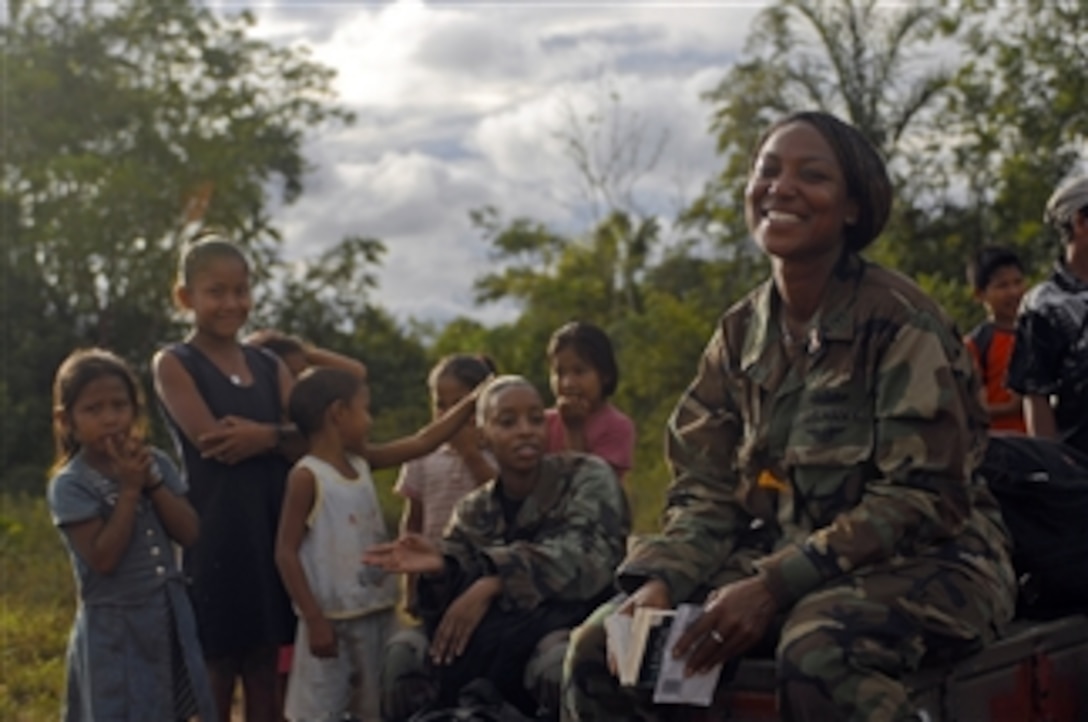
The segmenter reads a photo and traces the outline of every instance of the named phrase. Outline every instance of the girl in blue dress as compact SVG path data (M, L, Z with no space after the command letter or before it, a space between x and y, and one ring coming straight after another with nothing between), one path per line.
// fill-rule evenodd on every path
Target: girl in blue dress
M67 690L62 718L68 722L99 720L147 721L186 720L197 714L202 722L217 720L191 611L173 545L191 546L200 532L197 516L185 498L186 487L167 455L142 441L145 423L140 388L132 372L120 358L99 348L73 352L60 366L54 384L54 422L57 458L48 490L49 509L69 552L80 600L70 638L67 661Z

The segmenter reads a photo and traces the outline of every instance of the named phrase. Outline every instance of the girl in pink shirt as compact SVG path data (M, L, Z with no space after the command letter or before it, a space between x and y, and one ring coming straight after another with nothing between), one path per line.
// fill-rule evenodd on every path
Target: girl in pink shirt
M566 324L554 332L547 347L547 356L550 372L550 385L556 399L555 406L546 411L549 452L569 450L591 453L609 462L621 483L632 465L636 431L631 419L613 406L608 400L617 388L619 374L612 343L604 331L590 323L575 321Z
M481 449L477 429L473 423L466 423L450 441L429 455L410 461L402 466L394 491L406 500L401 526L402 532L420 533L435 542L439 541L456 504L463 496L494 476L495 466L491 455ZM434 418L439 417L495 372L495 366L488 357L463 354L455 354L441 359L430 372L428 380ZM408 578L406 609L414 614L414 579Z

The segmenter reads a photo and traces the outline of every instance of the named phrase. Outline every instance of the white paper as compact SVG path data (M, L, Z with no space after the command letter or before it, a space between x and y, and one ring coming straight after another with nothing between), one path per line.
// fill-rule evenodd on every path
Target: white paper
M605 618L605 626L608 658L613 672L623 685L633 684L630 680L632 676L631 668L630 647L632 631L632 616L625 614L614 613ZM637 668L633 674L637 676Z
M685 629L702 614L701 606L690 604L681 604L677 609L666 643L661 668L654 691L653 702L661 704L683 704L707 707L712 703L722 668L720 663L704 673L690 676L685 675L686 658L674 659L671 651Z

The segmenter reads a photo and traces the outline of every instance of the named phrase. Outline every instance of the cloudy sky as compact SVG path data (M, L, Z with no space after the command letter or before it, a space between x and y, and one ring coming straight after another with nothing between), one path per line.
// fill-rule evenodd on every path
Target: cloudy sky
M301 259L351 233L381 238L388 246L376 300L401 320L413 318L440 322L465 314L491 324L511 317L512 307L473 305L471 283L488 268L486 243L470 223L468 211L492 204L508 218L525 215L562 229L584 229L593 212L580 199L578 176L558 137L594 113L609 118L618 106L621 130L642 133L644 150L638 164L647 165L654 145L665 143L660 159L637 181L635 199L641 208L673 216L718 167L708 129L710 107L699 95L717 84L740 52L751 19L765 3L660 1L476 2L260 0L249 4L258 19L257 34L273 42L309 45L315 59L339 71L335 84L343 104L357 113L355 125L310 138L305 154L316 165L300 201L276 213L291 259ZM238 0L209 3L226 13L238 9ZM609 141L605 132L595 147L603 154Z

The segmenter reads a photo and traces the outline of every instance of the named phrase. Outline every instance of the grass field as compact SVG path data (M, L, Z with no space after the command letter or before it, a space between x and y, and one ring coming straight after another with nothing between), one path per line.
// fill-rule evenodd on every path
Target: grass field
M44 493L37 495L2 492L0 496L0 720L7 722L52 722L58 718L65 677L65 651L76 604L73 578L67 556L59 536L51 523ZM390 492L391 481L377 485L393 531L400 504Z
M64 658L68 634L75 609L74 585L68 560L58 535L51 525L44 496L0 493L0 719L9 722L41 722L58 719L60 697L64 682Z
M0 492L0 720L7 722L41 722L57 720L64 681L64 661L67 639L75 608L74 584L66 553L57 532L51 524L43 491L37 494ZM635 513L635 529L645 531L653 528L664 491L630 480L629 484ZM395 471L375 473L376 484L391 533L395 533L401 503L391 492Z

